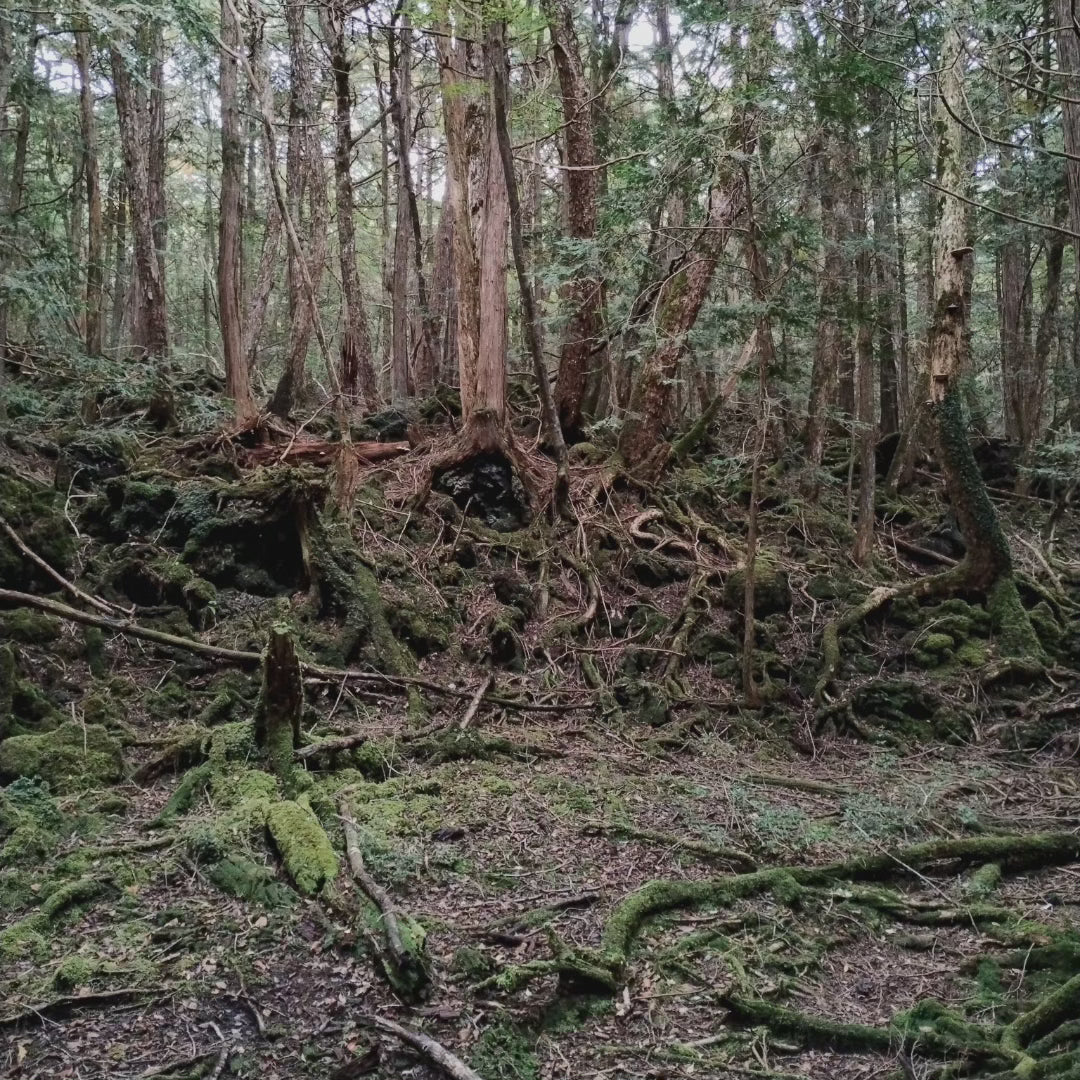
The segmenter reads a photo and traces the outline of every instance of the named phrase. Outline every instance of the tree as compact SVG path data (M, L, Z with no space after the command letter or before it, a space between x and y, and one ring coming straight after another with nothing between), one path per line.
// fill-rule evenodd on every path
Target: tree
M572 276L563 295L570 312L561 347L555 402L563 431L569 439L582 437L583 406L590 377L596 381L606 366L606 343L602 335L603 307L603 277L597 272L595 250L599 169L594 138L592 104L573 21L573 8L568 0L545 0L544 7L551 35L553 56L560 86L566 145L566 204L567 234L578 253Z
M255 414L255 406L250 387L248 360L244 348L241 320L240 270L241 256L241 207L243 176L243 148L239 106L238 73L242 36L238 18L230 0L222 0L219 92L221 104L221 179L218 225L217 287L219 316L226 374L226 392L232 397L238 421L245 422Z
M964 33L953 6L949 7L939 71L936 125L938 131L936 227L934 237L934 306L928 344L929 400L936 429L947 492L967 549L956 575L946 577L947 584L987 595L1002 650L1006 655L1039 655L1041 650L1019 598L1012 571L1012 554L972 453L964 411L961 383L969 347L969 317L966 269L973 253L968 230L966 196L973 167L965 149L965 131L959 119L964 108Z
M113 77L114 95L127 185L134 246L134 270L137 282L134 294L134 325L136 333L135 345L139 352L150 358L164 358L168 353L168 324L164 278L155 237L154 208L151 198L151 148L149 115L138 99L127 55L131 43L115 41L109 47Z
M94 357L101 353L103 342L103 283L104 265L102 197L97 145L97 130L90 73L90 33L85 19L79 19L80 28L74 31L76 58L80 81L80 121L82 145L82 166L85 184L88 215L85 287L85 322L84 341L87 354ZM4 110L0 103L0 116Z

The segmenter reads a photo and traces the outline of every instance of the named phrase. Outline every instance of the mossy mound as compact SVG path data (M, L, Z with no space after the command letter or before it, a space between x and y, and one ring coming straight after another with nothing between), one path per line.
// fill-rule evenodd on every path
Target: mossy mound
M155 556L140 548L127 553L110 568L107 579L117 593L138 605L150 607L165 605L175 606L187 612L190 621L196 629L204 629L212 624L217 600L217 590L211 582L197 575L190 566L174 557Z
M936 738L959 743L971 736L971 720L963 711L939 697L932 689L912 679L896 678L881 678L871 680L854 691L850 699L851 711L859 723L880 730L890 742L914 743Z
M57 494L53 490L35 485L7 470L0 468L0 513L18 534L26 545L55 569L66 575L70 567L75 551L74 535L71 528L64 519ZM30 591L41 589L48 591L55 589L55 581L34 565L27 561L6 536L0 536L0 587Z
M760 554L755 561L754 578L754 613L757 618L788 612L792 603L792 595L787 572L778 566L774 559L765 554ZM729 574L724 585L724 602L730 610L741 611L745 604L746 568L741 566Z
M313 812L300 801L284 800L270 805L266 820L267 828L281 857L286 871L300 892L306 895L316 895L337 876L339 865L337 857L327 835Z
M0 613L0 639L31 645L44 645L54 641L60 636L60 624L58 620L45 614L23 608L19 608Z
M120 745L101 725L77 723L71 720L50 732L13 736L0 743L0 780L12 780L22 777L39 777L48 782L53 789L60 792L74 791L90 785L117 781L123 776L123 761Z
M25 777L16 780L0 791L0 841L4 841L0 853L0 863L7 866L36 862L50 854L54 850L65 820L45 785L38 780Z

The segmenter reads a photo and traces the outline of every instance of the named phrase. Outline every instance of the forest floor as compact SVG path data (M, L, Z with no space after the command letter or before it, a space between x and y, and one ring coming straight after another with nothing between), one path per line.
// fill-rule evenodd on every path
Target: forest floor
M426 1032L487 1080L604 1077L883 1077L1076 1075L1080 889L1080 782L1073 731L1080 701L1074 521L1065 518L1054 559L1038 541L1047 509L1036 500L1000 499L1052 658L1037 673L1003 670L979 603L961 599L880 617L846 635L834 704L814 700L823 624L873 587L930 572L890 541L925 547L942 512L934 485L884 505L875 567L862 572L847 562L842 484L815 505L783 476L770 481L762 516L767 572L759 639L765 708L742 709L737 672L741 613L731 600L746 512L740 461L720 455L687 469L651 501L640 490L614 491L575 528L500 530L457 512L444 494L420 510L388 498L404 474L390 465L363 478L350 535L386 606L357 620L337 592L303 587L296 493L322 481L283 465L208 467L183 441L77 434L52 457L38 428L0 449L0 510L23 541L106 605L134 606L133 622L225 648L260 651L272 623L291 625L305 662L392 673L386 682L306 677L302 742L364 734L355 748L306 757L278 778L247 734L259 706L259 671L9 605L0 614L3 641L13 645L0 745L0 1075L16 1077L437 1077L439 1066L370 1024L374 1015ZM425 968L420 989L387 979L383 921L363 898L347 867L343 811L355 828L366 869L389 893ZM80 604L0 549L0 586ZM282 805L302 808L305 823L294 846L272 818ZM410 651L389 662L381 620ZM628 918L628 899L648 895L648 908Z

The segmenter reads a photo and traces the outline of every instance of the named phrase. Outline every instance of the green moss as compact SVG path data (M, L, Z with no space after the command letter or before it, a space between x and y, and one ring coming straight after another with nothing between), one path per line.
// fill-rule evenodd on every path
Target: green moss
M105 646L105 637L103 631L97 627L86 627L83 632L86 657L91 675L96 678L103 678L107 673L108 667Z
M754 573L754 614L761 618L774 614L783 614L791 608L792 595L787 573L778 564L775 556L767 552L759 552L755 560ZM730 573L724 585L724 601L729 610L742 611L745 604L746 568L741 566Z
M188 811L202 795L211 780L212 768L208 762L189 769L185 772L176 788L159 813L149 824L154 828L167 826Z
M105 887L102 881L91 877L84 877L64 885L53 891L46 897L41 906L41 912L47 919L52 920L69 909L89 902L95 899L103 892Z
M470 982L475 982L488 976L495 970L496 965L492 956L483 950L473 946L465 945L456 950L451 961L450 971Z
M48 944L43 932L47 928L48 920L38 912L17 922L0 933L0 957L10 961L32 959L40 961L48 952Z
M67 573L75 554L75 544L72 530L63 517L56 492L49 488L39 487L4 469L0 469L0 512L20 536L25 544L51 566L62 573ZM27 561L5 536L0 536L0 587L30 591L38 588L55 589L55 582L42 571Z
M1005 657L1034 659L1042 661L1046 659L1046 653L1036 634L1028 615L1022 604L1014 576L1008 573L1000 576L991 589L987 601L987 608L992 620L999 652Z
M24 776L39 776L59 791L73 791L91 784L116 781L123 775L123 761L119 743L101 726L70 721L51 732L13 736L0 743L0 779L9 780Z
M257 748L255 744L253 728L249 722L235 722L220 726L214 730L211 736L208 754L209 761L215 772L225 773L233 763L251 761L257 759Z
M486 1080L538 1080L540 1072L539 1062L535 1052L536 1038L524 1028L508 1022L500 1022L486 1029L474 1045L470 1057L470 1064Z
M953 655L953 660L962 666L975 669L985 666L989 658L989 653L985 643L977 640L968 640L958 647Z
M299 802L285 800L271 805L267 814L267 827L289 875L301 892L307 895L315 895L336 877L339 869L337 857L328 837L314 814Z
M209 879L226 893L271 909L289 906L294 901L294 894L279 882L270 869L242 856L233 855L224 858L209 867L206 872Z
M98 964L89 958L79 954L74 954L63 959L58 965L54 971L52 979L53 983L58 990L67 992L87 984L97 972L99 968Z
M950 634L934 632L921 637L920 645L924 651L934 655L948 654L956 645L954 638Z
M38 645L50 644L60 636L60 624L58 620L46 614L24 608L20 608L0 613L0 639L4 638L21 644Z

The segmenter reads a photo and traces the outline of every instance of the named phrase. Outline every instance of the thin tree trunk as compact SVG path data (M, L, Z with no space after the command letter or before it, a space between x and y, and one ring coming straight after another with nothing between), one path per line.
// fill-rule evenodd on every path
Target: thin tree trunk
M392 325L390 382L392 403L400 408L410 395L408 294L411 227L406 181L411 147L409 122L406 113L410 93L411 35L406 19L399 32L388 30L390 65L389 70L391 106L396 132L396 208L390 302ZM401 47L395 50L395 35Z
M855 195L853 213L856 238L860 243L855 262L856 280L856 311L857 327L855 344L856 370L856 404L854 441L857 451L859 472L858 503L853 559L861 567L869 562L874 546L875 451L877 440L873 392L874 380L874 307L871 297L871 255L867 242L865 194L860 182Z
M557 469L555 501L560 513L565 509L569 488L569 473L567 452L542 352L538 316L524 247L521 208L518 195L508 126L509 92L506 65L505 24L495 21L488 29L488 47L493 89L493 128L507 196L513 255L524 315L523 330L538 388L545 431L555 456Z
M109 348L115 352L119 348L123 329L128 289L128 269L127 226L129 199L127 186L125 182L118 180L116 186L115 217L115 257L113 269L112 304L110 315Z
M151 149L147 114L139 104L124 54L117 45L110 45L110 52L117 116L129 195L134 245L134 272L137 278L133 316L137 333L136 348L147 357L162 358L168 354L168 329L165 288L155 242L153 211L149 182Z
M565 172L568 235L582 253L564 295L571 313L562 344L555 400L563 433L572 440L582 437L587 390L598 384L606 366L606 345L602 337L603 303L603 280L597 269L594 247L596 237L598 174L590 93L573 24L573 8L567 0L545 0L544 6L552 38L554 60L560 84L568 168ZM593 393L591 404L595 407L598 394Z
M367 411L374 411L379 403L370 332L357 270L353 191L351 173L352 138L350 76L351 64L345 30L349 11L344 3L335 3L332 7L321 10L335 85L335 188L340 268L345 309L341 351L341 384L345 397L359 399Z
M885 436L899 431L900 418L900 378L897 366L896 319L897 306L896 225L891 189L886 176L888 149L891 143L894 123L885 121L887 103L883 95L873 95L871 99L880 113L879 128L871 138L872 213L874 234L873 259L877 301L873 305L877 329L879 381L880 435Z
M660 467L665 456L662 440L669 421L672 387L686 342L707 295L721 255L745 201L740 181L729 182L726 186L719 185L710 190L707 220L699 235L697 249L678 273L666 283L660 297L658 319L659 342L644 364L633 387L627 415L620 433L618 449L623 461L631 468L648 472Z
M218 233L217 273L218 315L221 330L226 378L226 392L232 397L237 418L241 423L251 418L256 410L250 387L249 368L244 351L241 306L242 197L244 152L238 81L238 58L243 39L240 25L228 0L222 0L221 9L222 47L220 55L221 151L221 176Z

